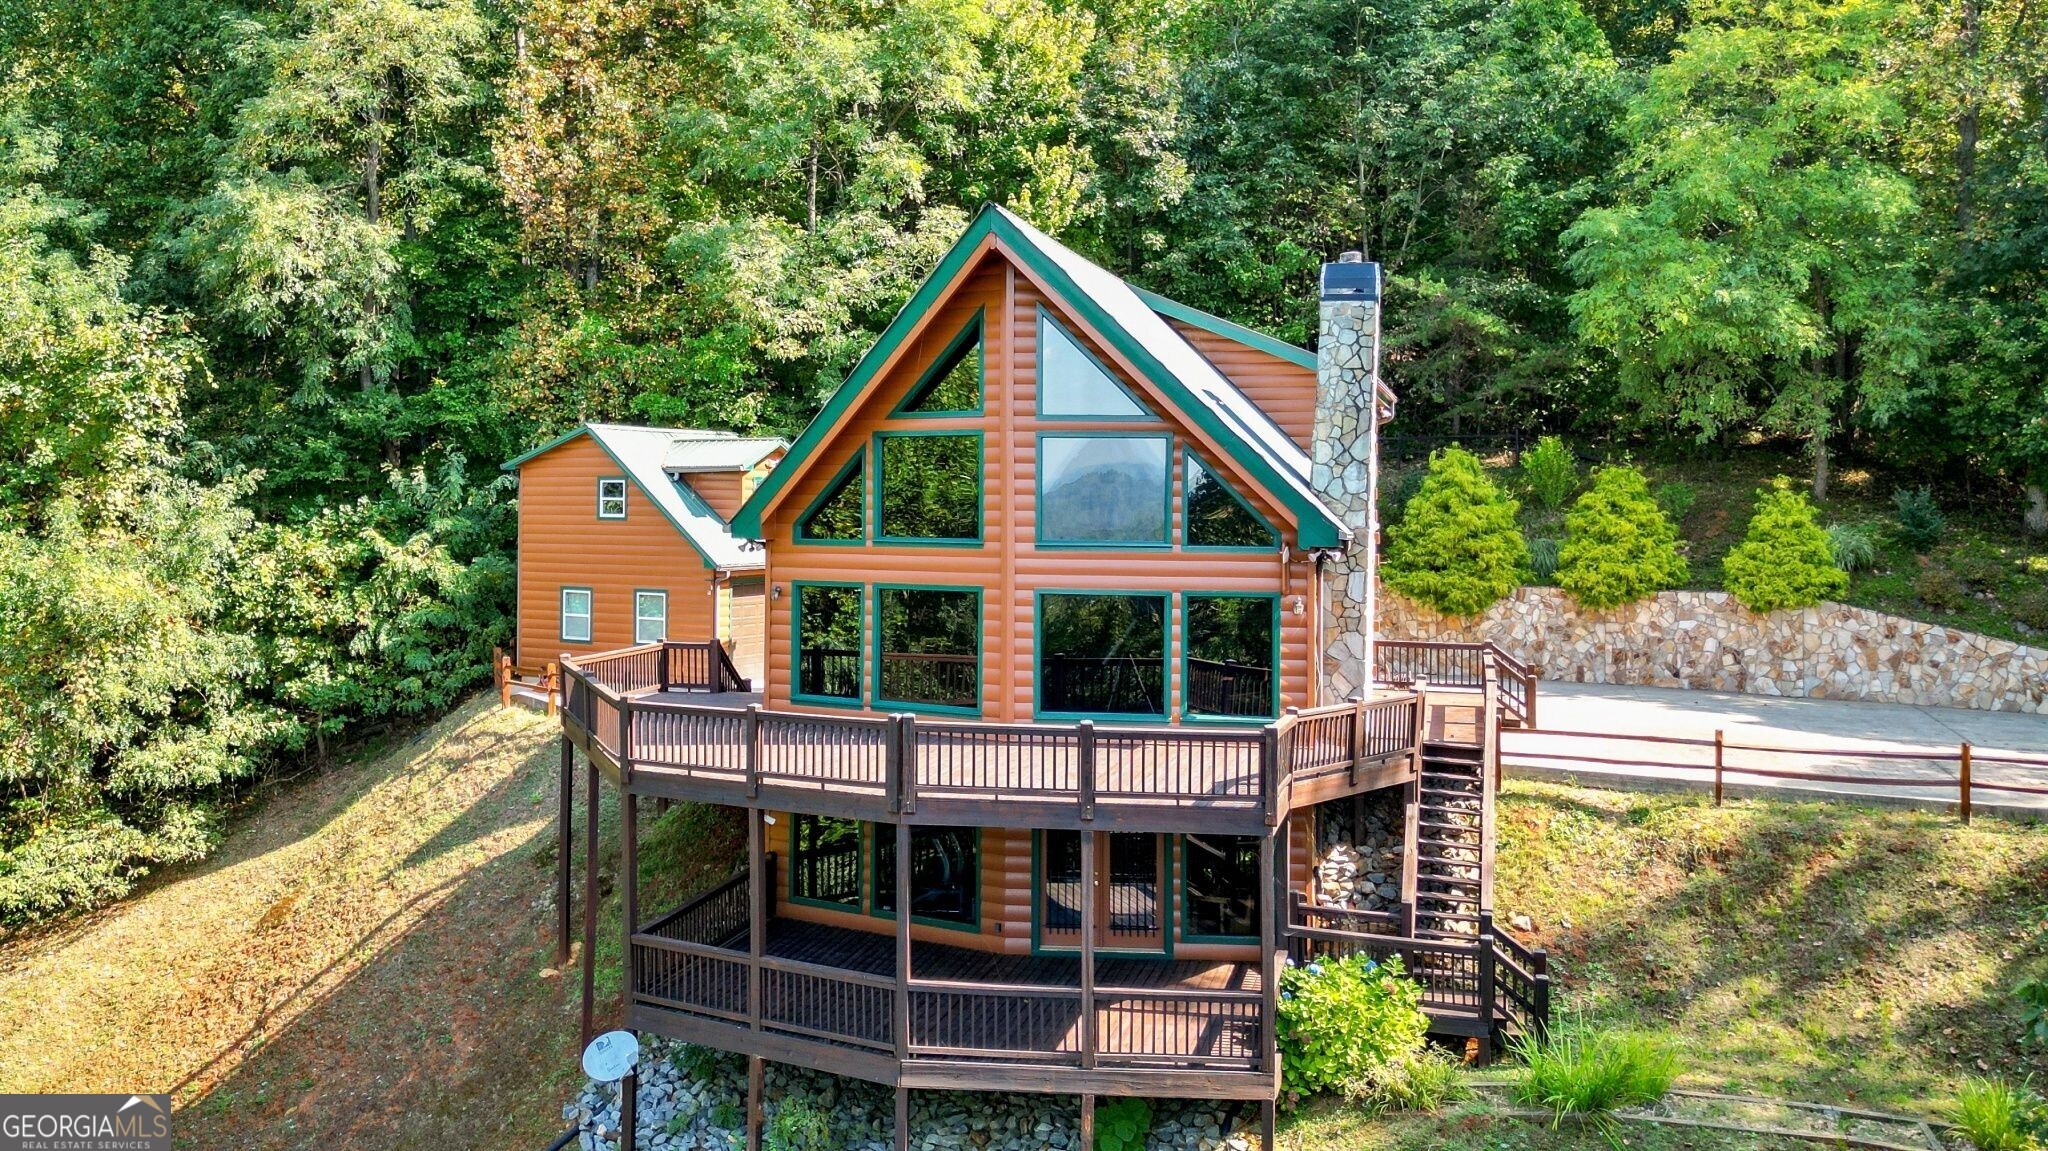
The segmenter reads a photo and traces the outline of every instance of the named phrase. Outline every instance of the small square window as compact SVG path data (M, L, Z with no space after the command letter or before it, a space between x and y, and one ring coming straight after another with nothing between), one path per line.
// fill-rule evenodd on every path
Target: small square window
M666 639L667 593L662 591L636 591L635 596L635 644L660 642Z
M592 593L588 588L565 588L561 590L560 613L560 637L564 642L591 643Z
M627 490L626 481L622 478L605 478L598 481L598 503L597 514L599 519L625 519L627 514Z

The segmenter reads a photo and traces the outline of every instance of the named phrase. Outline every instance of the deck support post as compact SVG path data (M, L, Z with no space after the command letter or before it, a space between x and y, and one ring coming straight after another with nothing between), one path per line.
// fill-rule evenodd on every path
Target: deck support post
M1267 891L1259 916L1260 942L1260 986L1262 995L1259 1051L1260 1069L1270 1072L1278 1070L1277 1025L1278 985L1282 963L1279 950L1284 944L1284 918L1289 914L1285 857L1276 850L1276 836L1287 834L1284 825L1260 838L1260 873Z
M1271 1099L1261 1100L1261 1138L1264 1151L1277 1151L1276 1120L1277 1102Z
M637 1072L630 1069L621 1080L619 1117L620 1125L620 1151L635 1151L636 1145L637 1111Z
M894 826L895 846L894 905L896 909L896 969L897 991L894 1005L896 1040L899 1063L908 1058L910 1046L910 995L909 984L912 968L911 907L911 837L909 825L899 820Z
M750 1029L758 1032L761 1028L762 1004L762 975L761 964L768 927L768 880L765 857L763 811L755 808L748 811L748 885L749 889L748 974L748 1017Z
M594 974L596 942L598 892L600 788L599 769L595 760L586 756L586 830L581 971L581 1045L586 1047L595 1033L594 1014Z
M1080 1096L1079 1126L1080 1130L1080 1151L1092 1151L1095 1145L1095 1113L1096 1095L1085 1093Z
M1098 889L1096 832L1084 829L1080 834L1081 861L1080 866L1083 888L1080 931L1079 1014L1081 1049L1081 1065L1085 1070L1096 1067L1098 1052L1097 1019L1095 1003L1095 956ZM1084 1095L1084 1115L1092 1117L1093 1096ZM1092 1141L1084 1140L1084 1147L1092 1147Z
M899 1083L895 1089L895 1134L894 1145L897 1151L909 1151L910 1141L909 1089Z
M746 1140L747 1151L760 1151L764 1124L763 1103L764 1059L757 1055L749 1055L748 1062Z
M638 877L637 844L638 797L629 791L621 791L621 812L622 866L621 872L622 948L623 979L621 1007L621 1023L630 1026L633 1002L637 986L633 940L639 918L637 897Z
M566 966L570 954L571 942L573 841L574 757L574 747L566 733L561 736L561 755L558 788L558 822L556 882L555 964L558 969Z

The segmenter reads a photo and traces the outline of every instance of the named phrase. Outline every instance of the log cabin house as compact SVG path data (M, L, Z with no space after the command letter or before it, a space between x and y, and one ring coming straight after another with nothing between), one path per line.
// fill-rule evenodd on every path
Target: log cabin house
M519 502L515 647L508 657L515 670L531 677L564 654L588 654L672 638L716 638L726 644L739 676L759 683L764 661L766 606L763 553L732 533L729 520L789 447L781 438L739 436L729 432L585 423L502 465L518 477Z
M565 658L563 794L582 750L592 796L605 780L621 791L626 1026L750 1056L749 1145L759 1143L762 1060L785 1060L897 1087L897 1146L906 1146L907 1091L924 1087L1077 1093L1086 1138L1099 1095L1209 1096L1257 1103L1269 1136L1281 1075L1274 1033L1282 964L1337 952L1403 956L1440 1034L1479 1045L1541 1026L1548 1012L1545 963L1491 923L1492 816L1498 727L1533 715L1534 677L1490 646L1370 643L1374 443L1394 399L1376 380L1378 269L1351 256L1325 269L1318 355L1136 289L999 207L984 208L797 441L731 516L734 535L761 541L767 602L765 673L757 692L733 692L722 644L675 640ZM748 862L731 880L677 907L640 906L637 820L644 799L729 804L746 810ZM568 949L572 827L562 806L561 948ZM585 866L586 1033L597 890Z

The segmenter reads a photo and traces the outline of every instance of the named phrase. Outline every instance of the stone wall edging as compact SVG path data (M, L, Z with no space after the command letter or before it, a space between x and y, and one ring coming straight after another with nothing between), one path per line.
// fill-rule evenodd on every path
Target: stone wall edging
M1724 591L1669 591L1604 613L1582 608L1558 588L1523 587L1472 619L1450 618L1383 589L1380 636L1397 640L1488 640L1541 669L1542 678L1564 681L1717 690L1772 696L1845 699L2048 714L2048 650L1833 602L1764 614L1752 612Z

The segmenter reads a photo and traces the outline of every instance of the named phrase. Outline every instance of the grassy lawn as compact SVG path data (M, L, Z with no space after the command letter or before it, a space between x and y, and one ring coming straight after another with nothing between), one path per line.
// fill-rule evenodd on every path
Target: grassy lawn
M1280 1125L1280 1142L1287 1151L1619 1151L1814 1151L1823 1144L1792 1138L1643 1123L1625 1123L1607 1131L1587 1122L1567 1122L1553 1126L1545 1121L1496 1115L1485 1103L1455 1105L1440 1115L1408 1114L1371 1117L1333 1101L1318 1101L1289 1114Z
M1703 795L1638 795L1511 780L1500 806L1497 904L1501 915L1528 914L1552 955L1562 1008L1598 1023L1667 1033L1685 1054L1688 1086L1923 1112L1946 1103L1966 1073L2048 1077L2048 1051L2020 1046L2021 1012L2009 991L2022 977L2048 975L2048 829L1987 818L1966 829L1944 814L1762 799L1715 809Z

